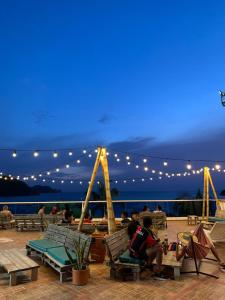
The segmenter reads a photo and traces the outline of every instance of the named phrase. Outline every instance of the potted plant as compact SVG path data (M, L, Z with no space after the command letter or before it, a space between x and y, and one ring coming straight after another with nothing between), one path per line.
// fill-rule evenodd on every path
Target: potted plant
M73 259L69 250L66 246L65 248L66 252L73 268L72 269L72 283L76 285L83 285L87 284L90 274L86 258L85 257L85 251L87 243L87 240L81 240L79 236L79 239L74 241L74 248L73 250L76 256L76 260Z

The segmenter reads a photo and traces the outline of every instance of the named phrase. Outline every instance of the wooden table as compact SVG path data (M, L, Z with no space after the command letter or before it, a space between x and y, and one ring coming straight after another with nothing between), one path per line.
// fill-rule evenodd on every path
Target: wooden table
M39 265L36 263L31 259L22 253L21 250L17 249L10 249L8 250L1 250L0 253L0 264L3 269L9 274L10 278L9 285L11 286L16 285L17 281L17 273L23 271L31 270L31 279L32 281L37 280L38 276L38 271Z
M176 280L180 280L180 270L182 266L184 257L183 259L182 257L179 261L177 261L176 256L176 251L168 251L166 255L164 254L163 253L163 258L162 265L164 266L168 266L173 268L174 272L174 279ZM156 260L155 261L154 259L153 264L156 264Z

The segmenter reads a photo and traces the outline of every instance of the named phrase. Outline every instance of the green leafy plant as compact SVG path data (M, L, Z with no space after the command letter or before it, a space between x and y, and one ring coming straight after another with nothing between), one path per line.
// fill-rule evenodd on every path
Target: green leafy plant
M87 262L85 256L85 251L87 244L88 240L82 240L79 236L79 238L78 240L74 240L73 245L74 245L74 249L73 250L76 256L76 260L73 259L70 253L68 248L65 245L65 250L67 254L71 264L75 270L85 270L87 267Z

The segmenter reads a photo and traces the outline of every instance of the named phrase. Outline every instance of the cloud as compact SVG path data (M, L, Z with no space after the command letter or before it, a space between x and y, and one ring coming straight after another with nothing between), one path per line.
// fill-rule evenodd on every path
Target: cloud
M99 123L104 124L110 123L111 121L115 120L115 117L113 115L107 114L105 112L105 115L104 113L98 121Z
M55 116L50 114L49 112L44 110L42 110L38 111L32 112L32 115L34 119L34 121L36 124L41 125L54 118L55 118Z

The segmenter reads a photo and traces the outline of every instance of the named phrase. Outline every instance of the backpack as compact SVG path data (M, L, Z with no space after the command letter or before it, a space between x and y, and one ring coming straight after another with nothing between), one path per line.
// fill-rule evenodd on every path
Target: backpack
M144 252L147 244L147 238L150 233L146 228L139 226L132 239L130 245L130 251L133 256L137 257Z

